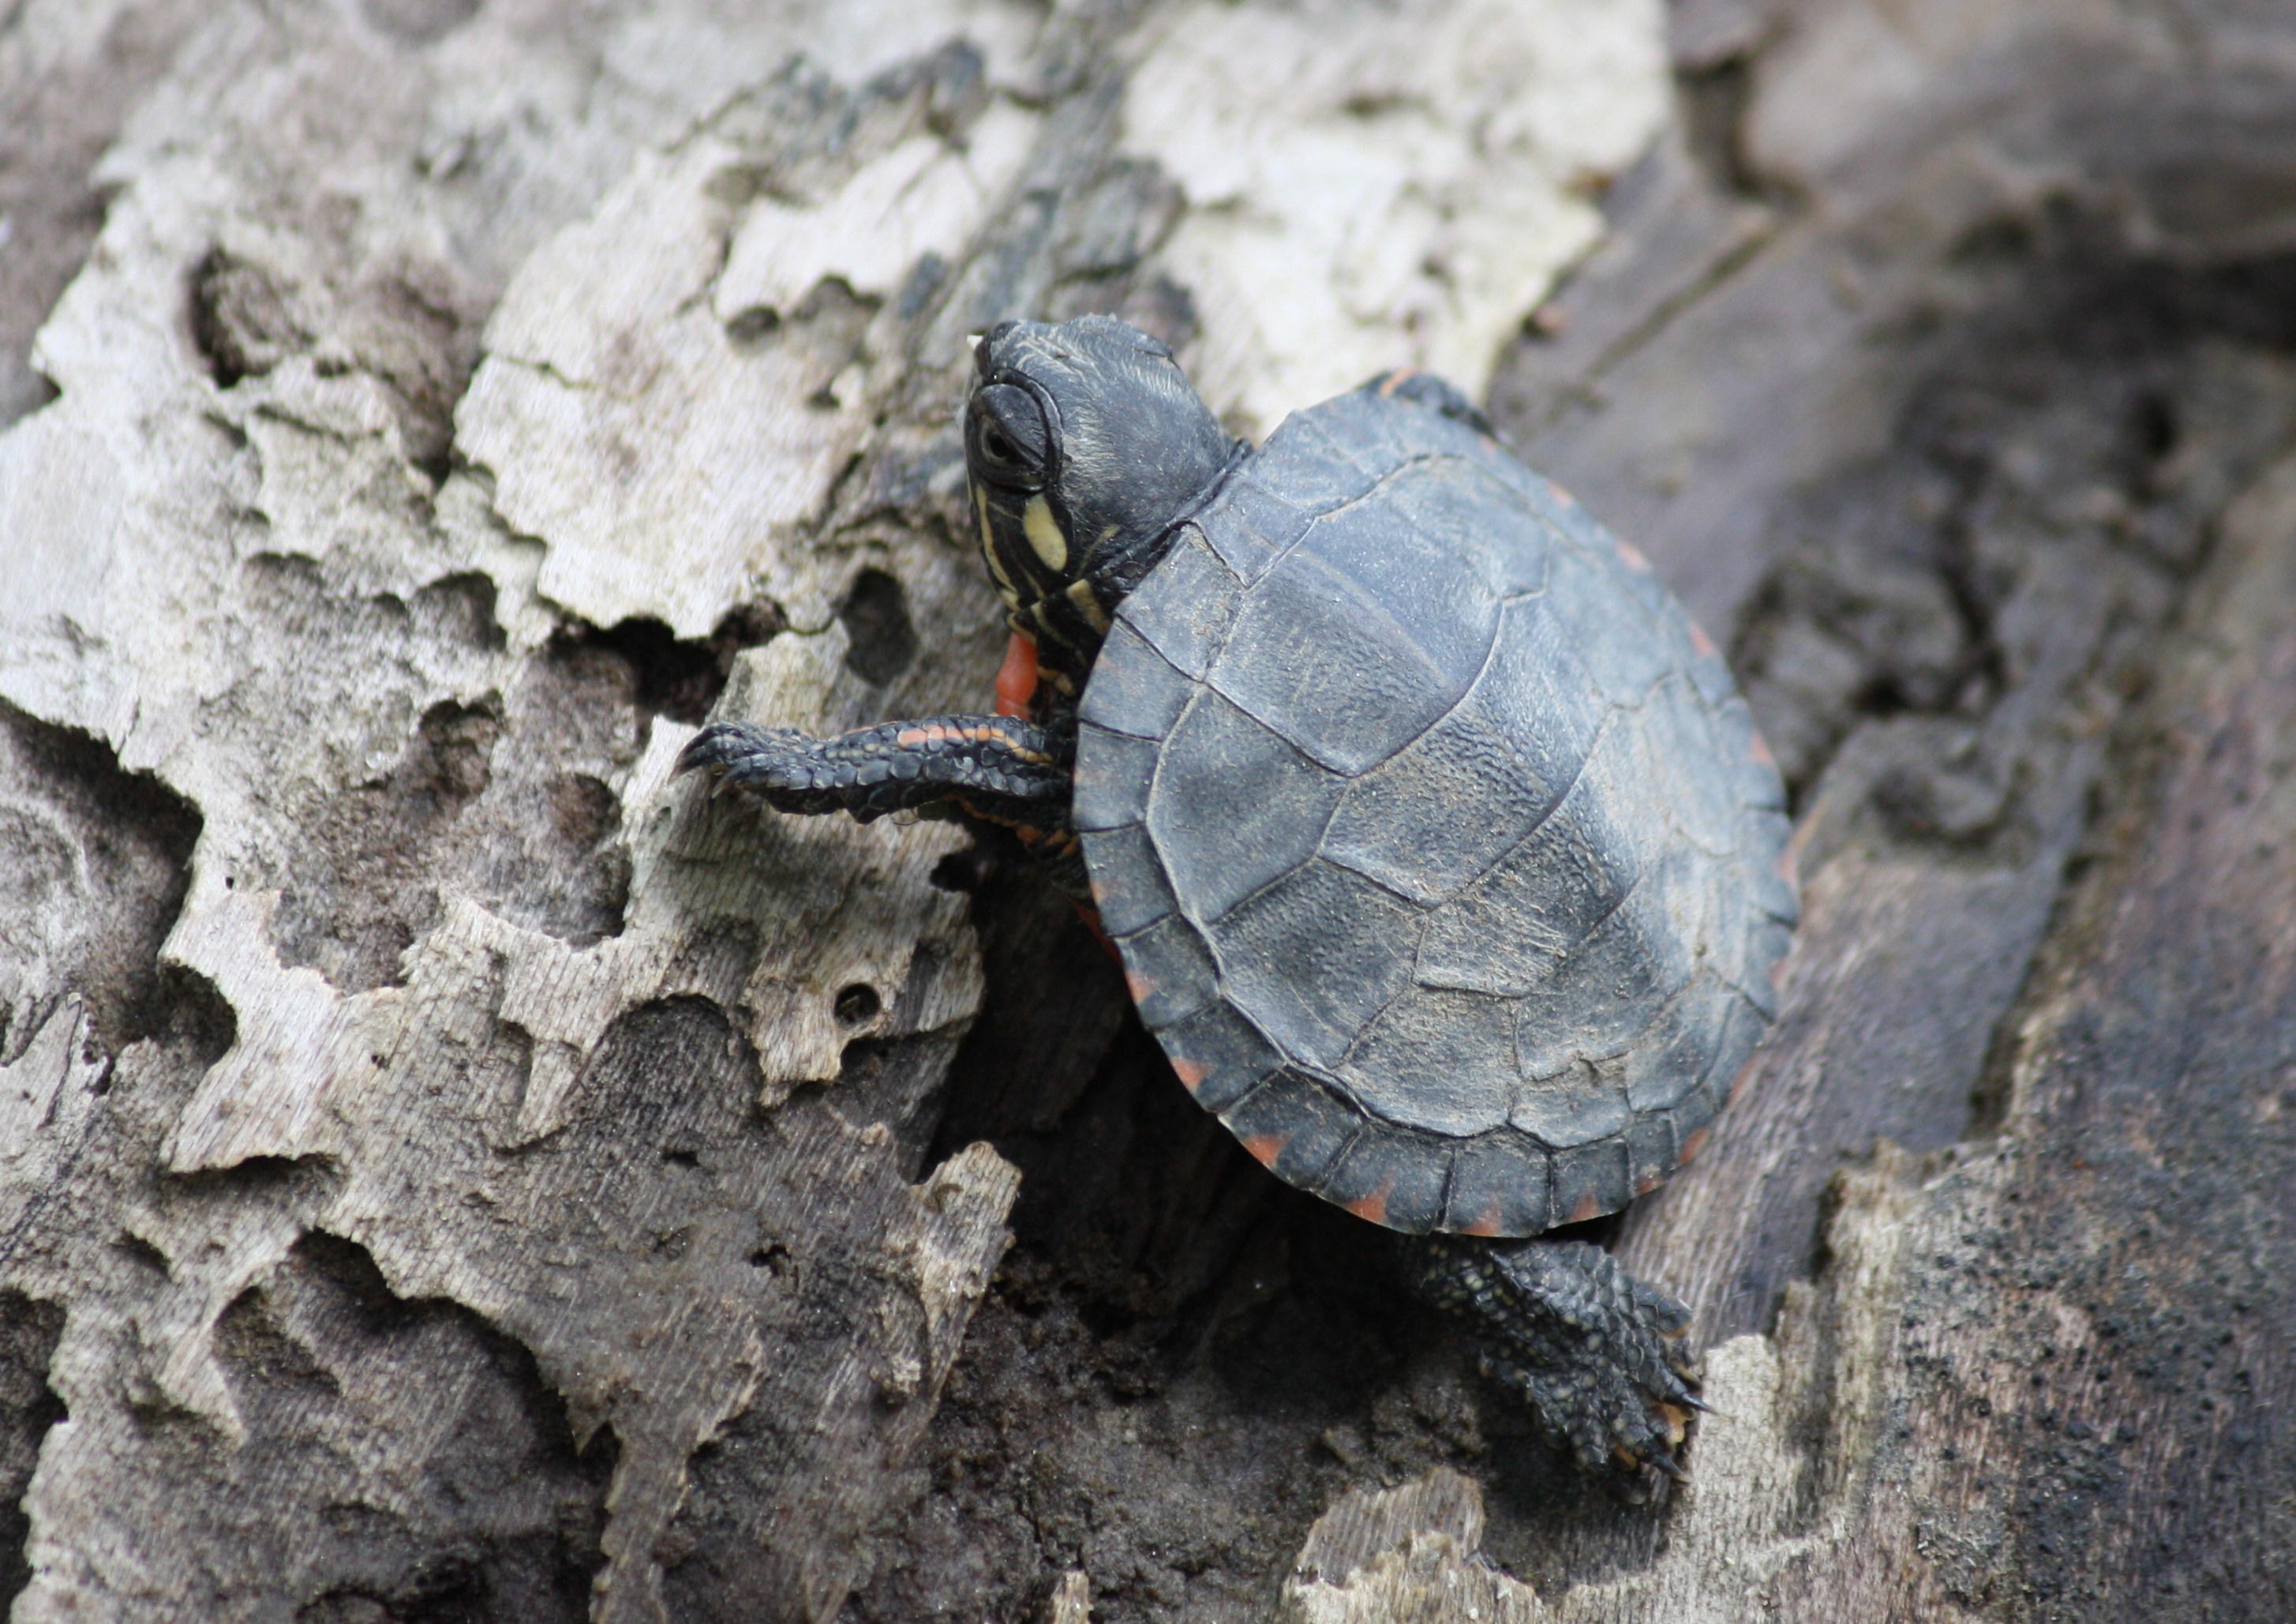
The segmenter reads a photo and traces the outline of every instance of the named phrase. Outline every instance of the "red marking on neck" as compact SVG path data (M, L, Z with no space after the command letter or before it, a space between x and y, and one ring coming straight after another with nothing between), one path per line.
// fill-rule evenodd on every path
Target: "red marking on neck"
M1031 639L1017 632L1012 636L1004 659L995 682L997 716L1026 719L1033 718L1033 701L1038 685L1039 671L1036 643Z

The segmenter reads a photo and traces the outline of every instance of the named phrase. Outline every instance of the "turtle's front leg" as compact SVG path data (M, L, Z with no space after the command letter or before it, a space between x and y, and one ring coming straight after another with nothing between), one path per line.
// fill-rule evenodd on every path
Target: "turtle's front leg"
M952 801L990 821L1036 828L1066 826L1072 782L1073 741L1027 719L993 716L959 715L880 725L827 739L744 723L714 722L699 732L680 754L676 771L708 770L725 784L750 793L785 812L812 815L845 810L864 823L896 810Z
M1549 1433L1567 1445L1588 1471L1613 1470L1642 1481L1650 1467L1677 1480L1687 1477L1674 1454L1685 1437L1691 1411L1705 1408L1696 1396L1696 1368L1683 1338L1690 1319L1684 1306L1628 1275L1606 1251L1583 1242L1485 1241L1437 1234L1409 1243L1413 1284L1423 1297L1462 1325L1475 1341L1485 1374L1521 1394Z

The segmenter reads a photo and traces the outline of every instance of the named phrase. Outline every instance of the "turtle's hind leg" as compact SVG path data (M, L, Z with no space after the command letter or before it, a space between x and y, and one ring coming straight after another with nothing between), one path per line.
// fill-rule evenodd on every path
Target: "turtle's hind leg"
M1432 1234L1409 1243L1409 1266L1417 1292L1464 1328L1477 1345L1485 1374L1521 1394L1548 1433L1568 1446L1582 1468L1616 1471L1641 1482L1654 1470L1677 1480L1687 1476L1677 1456L1693 1412L1704 1407L1696 1396L1696 1368L1684 1337L1691 1316L1680 1303L1629 1275L1605 1251L1582 1242L1480 1240Z

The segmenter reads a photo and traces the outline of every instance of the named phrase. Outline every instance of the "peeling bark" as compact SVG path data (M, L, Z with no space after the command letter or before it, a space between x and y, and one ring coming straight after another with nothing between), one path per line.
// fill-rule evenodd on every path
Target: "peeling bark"
M2282 7L1735 0L1194 4L572 5L555 0L30 4L0 20L0 1499L15 1617L1098 1619L2284 1618L2287 1335L2291 605L2296 605L2296 77ZM1794 788L1808 910L1776 1031L1699 1163L1601 1234L1697 1308L1710 1385L1690 1490L1652 1510L1591 1492L1404 1297L1375 1231L1275 1185L1175 1087L1097 946L1003 845L945 824L783 821L667 778L680 742L713 713L824 729L978 703L1004 637L972 540L952 422L968 333L1002 316L1116 310L1166 335L1241 431L1398 363L1433 365L1481 394L1534 463L1645 550L1732 657Z

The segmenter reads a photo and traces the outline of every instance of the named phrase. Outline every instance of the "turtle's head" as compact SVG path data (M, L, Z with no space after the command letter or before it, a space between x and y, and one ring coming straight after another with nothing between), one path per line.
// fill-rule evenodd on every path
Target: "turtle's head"
M1059 324L1002 323L980 339L964 423L970 488L984 553L1016 629L1036 638L1047 675L1081 682L1117 603L1160 554L1175 521L1200 503L1236 449L1161 342L1113 316L1092 316Z

